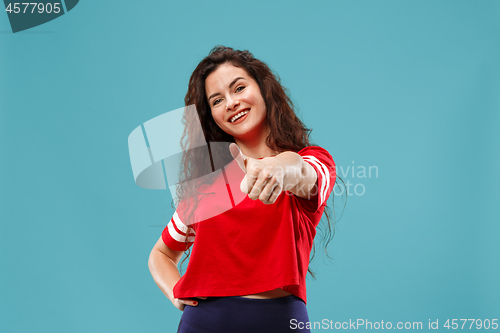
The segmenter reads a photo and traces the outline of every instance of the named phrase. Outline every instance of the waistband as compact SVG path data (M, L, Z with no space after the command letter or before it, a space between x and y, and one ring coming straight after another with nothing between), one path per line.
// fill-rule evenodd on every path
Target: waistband
M188 327L195 332L206 330L208 332L271 332L275 333L284 332L309 332L309 330L302 331L295 329L291 330L291 320L305 322L309 321L306 306L303 300L294 295L284 297L267 299L248 298L240 296L218 297L210 297L205 300L199 299L197 306L186 306L182 315L180 326Z

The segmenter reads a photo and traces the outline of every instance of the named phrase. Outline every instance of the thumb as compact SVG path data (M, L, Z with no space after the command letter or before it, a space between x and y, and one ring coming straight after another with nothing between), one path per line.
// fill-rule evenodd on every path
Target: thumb
M248 157L246 157L235 143L231 143L229 147L232 156L236 161L242 170L246 173L246 168Z

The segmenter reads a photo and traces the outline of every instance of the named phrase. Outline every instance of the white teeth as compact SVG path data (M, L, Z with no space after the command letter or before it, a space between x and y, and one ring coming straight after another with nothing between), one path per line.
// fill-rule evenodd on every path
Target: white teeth
M234 116L230 119L230 122L233 122L240 118L242 116L248 113L249 112L248 110L246 111L241 112Z

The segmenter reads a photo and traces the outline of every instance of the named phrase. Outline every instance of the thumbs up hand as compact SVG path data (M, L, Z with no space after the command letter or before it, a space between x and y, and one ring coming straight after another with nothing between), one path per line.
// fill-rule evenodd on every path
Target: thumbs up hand
M236 160L240 167L246 174L241 183L240 188L242 192L248 194L249 198L253 200L259 199L265 204L273 204L277 199L283 190L284 183L285 169L286 165L275 157L268 157L261 159L256 159L245 156L236 144L232 143L229 147L232 156Z

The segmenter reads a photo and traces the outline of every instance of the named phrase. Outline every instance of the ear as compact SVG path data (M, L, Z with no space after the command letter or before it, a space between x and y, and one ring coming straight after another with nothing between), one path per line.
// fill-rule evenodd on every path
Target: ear
M232 156L237 162L241 169L246 173L246 168L248 157L246 157L235 143L231 143L229 147Z

